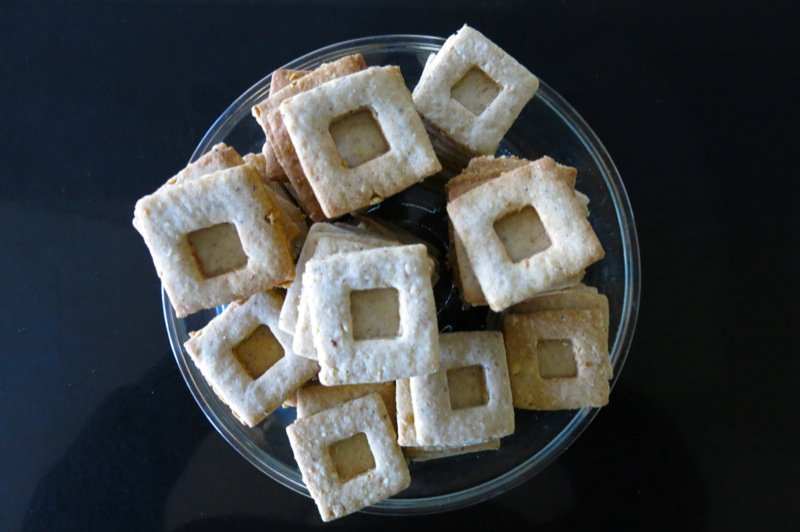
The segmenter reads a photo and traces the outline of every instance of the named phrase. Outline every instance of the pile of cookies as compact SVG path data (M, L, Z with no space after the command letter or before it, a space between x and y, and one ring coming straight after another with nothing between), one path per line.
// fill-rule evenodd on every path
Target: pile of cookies
M279 407L296 407L297 419L286 431L302 476L325 521L341 517L400 492L410 484L408 460L433 460L464 453L498 450L502 438L515 432L514 409L553 410L606 405L612 368L608 356L609 312L606 297L581 283L585 268L603 257L603 250L588 220L588 198L575 189L576 171L545 156L535 161L493 155L503 137L539 86L536 77L484 36L466 25L429 59L412 96L397 66L367 66L360 55L348 56L308 72L280 70L273 74L270 96L252 109L267 138L261 153L243 156L221 143L137 203L133 223L148 245L158 274L178 317L221 305L228 306L186 342L185 348L212 388L243 424L254 427ZM455 175L445 186L451 238L447 264L434 262L426 243L369 219L363 210L443 170L440 158ZM502 313L502 331L439 332L433 288L442 268L450 268L465 303Z

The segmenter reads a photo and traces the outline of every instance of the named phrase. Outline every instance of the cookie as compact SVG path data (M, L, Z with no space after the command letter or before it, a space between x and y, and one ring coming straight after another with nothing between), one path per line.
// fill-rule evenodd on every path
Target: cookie
M419 112L434 128L474 154L494 154L500 142L526 104L533 96L538 87L538 79L520 64L479 32L466 25L448 39L433 59L427 64L413 93L414 104Z
M276 286L286 286L294 277L294 268L288 240L280 220L281 215L258 173L247 164L164 187L136 203L133 225L143 237L150 251L158 274L178 317L183 317L200 310L227 303Z
M576 409L586 407L600 407L607 404L609 396L607 342L604 338L604 320L601 310L563 310L539 311L523 314L508 314L504 317L503 324L514 407L522 409L547 410ZM542 360L547 355L551 361Z
M304 482L315 502L322 518L326 522L349 514L399 493L411 484L407 465L396 441L396 436L383 402L379 395L374 393L297 420L286 428L290 443Z
M423 445L460 446L484 442L511 434L514 430L514 419L511 390L502 333L493 331L447 333L440 335L440 370L430 374L410 378L416 440Z
M457 237L461 239L467 256L484 295L491 309L497 312L537 294L562 288L568 283L575 283L586 267L603 257L604 251L569 183L564 177L565 169L547 156L504 174L465 193L448 204L447 208ZM510 235L521 235L521 242L506 238L504 242L499 235L509 218L527 214L528 220L516 220L523 230L508 231ZM532 233L524 228L530 221L531 216L535 216L542 230ZM524 250L528 256L511 256ZM537 234L541 238L531 239L530 234Z
M281 296L273 291L252 295L247 301L232 303L201 330L191 333L184 347L205 378L223 402L227 404L238 419L250 427L257 425L299 387L317 374L318 366L314 362L294 355L291 351L290 337L278 329L277 320L282 300Z
M285 100L280 106L280 113L306 177L326 217L333 218L375 204L441 170L427 134L415 109L398 67L371 67L363 71L341 77Z
M381 248L336 255L320 260L307 263L303 280L307 294L314 342L321 367L320 382L327 385L381 382L430 373L438 369L439 357L437 322L431 282L432 261L428 258L424 245L407 245ZM389 311L396 311L398 318L394 335L390 337L358 337L355 333L359 328L353 321L351 307L352 293L381 290L381 296L386 299L381 306Z

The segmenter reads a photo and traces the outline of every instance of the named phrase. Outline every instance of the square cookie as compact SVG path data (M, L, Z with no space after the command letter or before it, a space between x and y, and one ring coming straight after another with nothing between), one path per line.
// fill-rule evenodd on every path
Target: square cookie
M427 64L413 93L414 104L421 115L435 128L469 151L478 154L493 154L505 134L538 88L539 80L523 66L479 32L466 25L449 38L433 59Z
M603 335L603 316L600 310L560 310L556 311L541 311L525 314L509 314L504 317L504 329L514 407L523 409L544 410L575 409L585 407L599 407L608 404L609 390L608 355ZM564 354L573 358L564 363ZM543 360L546 355L551 361Z
M447 208L456 234L462 241L469 261L490 308L497 312L536 294L564 287L565 283L573 281L586 267L604 256L604 251L585 215L585 211L567 180L563 176L565 167L558 165L550 157L544 157L532 163L506 173L465 193L448 204ZM534 240L531 232L515 230L508 223L520 223L523 229L532 222L526 218L536 219L539 229ZM501 239L500 232L511 236Z
M280 220L280 213L256 170L247 164L161 188L155 193L140 199L136 204L133 224L143 237L151 253L156 269L178 317L184 317L194 312L230 302L273 287L287 285L295 276L289 243Z
M350 298L350 311L354 324L359 323L368 335L380 337L393 332L392 330L384 331L386 327L390 327L398 320L397 309L391 307L395 300L385 297L385 293L380 290L365 292ZM312 259L320 260L333 255L396 245L396 242L373 238L355 234L345 236L323 236L318 241ZM293 339L293 348L296 354L313 359L318 359L315 346L307 297L301 292L298 316ZM354 328L354 335L359 336Z
M505 173L530 163L528 160L511 157L480 156L472 159L462 173L450 179L446 185L448 201L452 201L468 191L496 178ZM449 259L455 274L454 278L464 301L474 306L487 305L485 297L471 265L461 239L454 231L451 222L449 226L451 249ZM525 240L511 243L522 250L531 245L530 238L542 230L539 221L528 216L528 219L512 220L499 228L498 235L504 244L520 236ZM574 187L577 172L574 168L558 165L560 175ZM579 282L583 276L583 272L565 281L562 286L571 286ZM575 191L576 196L582 204L588 205L588 198L579 192Z
M332 218L375 204L441 170L422 122L415 110L399 68L391 66L373 68L338 78L281 102L280 113L306 177L325 215Z
M308 262L303 279L317 355L321 365L320 382L327 385L381 382L430 373L439 368L439 348L436 313L431 282L432 261L428 257L423 244L381 248L336 255L321 260ZM376 294L382 299L381 306L396 313L397 323L394 337L359 336L358 332L367 333L354 318L351 310L354 297L366 296L365 292L371 296Z
M379 395L374 393L297 420L286 428L290 443L304 481L317 506L323 521L333 520L390 497L405 489L411 483L408 468L396 440L396 436L383 402Z
M513 157L482 156L471 159L466 169L460 174L449 180L446 186L448 201L452 201L469 191L505 173L530 163L530 161ZM455 232L451 221L449 225L451 248L450 261L455 274L454 278L464 301L473 306L488 305L470 262L462 240ZM505 246L508 242L520 250L530 249L532 236L541 235L542 228L540 221L530 216L530 211L527 216L516 220L512 219L496 228L501 241ZM559 174L574 188L577 173L574 168L558 165ZM552 288L554 289L576 285L583 277L584 271L575 276ZM576 197L582 205L588 206L588 197L575 190ZM588 209L584 209L587 216L588 218ZM522 241L516 241L521 237Z
M502 334L494 331L448 333L440 335L440 369L435 373L411 378L410 382L416 438L420 444L453 446L484 442L511 434L514 430L514 417L511 391Z
M325 83L331 80L367 68L363 58L359 53L341 58L330 63L324 63L314 70L293 81L252 108L252 113L264 130L268 141L274 153L291 184L298 202L314 221L321 221L326 219L308 182L282 118L279 107L282 102L296 95Z
M199 331L191 333L191 337L185 344L185 348L205 378L220 398L226 403L241 422L251 427L255 426L274 410L280 406L283 400L317 373L319 367L314 362L294 355L290 347L290 337L278 329L277 321L282 299L280 295L272 291L255 294L243 302L234 302Z
M395 388L396 392L395 402L397 415L398 441L406 457L413 461L425 461L450 457L475 452L498 449L500 445L500 440L495 438L486 442L462 446L420 445L416 437L416 431L414 421L412 398L409 379L401 379L396 382Z

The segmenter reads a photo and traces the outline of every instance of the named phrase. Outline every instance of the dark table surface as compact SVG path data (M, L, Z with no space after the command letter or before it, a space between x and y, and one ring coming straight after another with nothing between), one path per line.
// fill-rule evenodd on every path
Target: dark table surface
M609 405L566 453L536 478L490 501L449 514L401 519L356 515L332 525L359 528L457 524L471 527L565 529L628 525L637 529L796 530L800 523L799 353L797 344L800 253L797 162L800 85L797 12L788 3L696 2L407 2L285 2L71 4L1 3L0 8L0 172L0 293L6 302L0 316L0 530L167 530L321 528L314 505L256 471L213 430L191 397L172 358L161 315L159 285L148 252L130 223L135 199L150 192L183 165L212 121L247 87L288 60L329 43L372 34L413 33L446 36L466 22L476 26L562 94L595 129L619 167L636 213L644 272L640 318L632 349Z

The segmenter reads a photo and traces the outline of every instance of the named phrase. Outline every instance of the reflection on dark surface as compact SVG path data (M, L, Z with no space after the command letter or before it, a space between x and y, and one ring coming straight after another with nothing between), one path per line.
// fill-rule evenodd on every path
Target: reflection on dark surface
M642 396L621 384L612 391L612 405L602 410L595 421L571 449L567 450L558 462L570 479L576 498L575 509L544 528L560 529L565 528L587 529L600 525L623 525L642 530L655 529L683 530L701 528L705 519L706 501L701 475L678 430L662 410ZM538 490L546 490L547 486L539 484L534 480Z
M119 530L119 523L125 523L129 529L144 530L158 529L162 526L164 506L175 479L179 476L192 453L192 449L211 428L202 416L188 393L172 359L164 358L136 384L121 388L110 396L93 415L65 454L40 480L26 514L24 530Z
M444 527L453 525L516 529L533 526L542 530L583 529L621 524L642 529L682 529L699 526L704 522L705 499L699 474L675 428L646 398L619 385L612 396L612 405L603 410L579 440L560 459L527 483L490 501L455 512L426 516L394 518L362 514L347 517L325 527L375 528L406 530L417 523ZM163 529L168 498L189 464L194 450L211 429L188 394L171 359L165 358L136 384L119 389L95 413L63 457L41 478L27 512L24 530L117 530L122 522L130 529ZM262 504L252 508L252 515L237 513L231 515L212 508L187 508L185 514L202 516L176 528L183 531L273 529L276 525L301 530L322 527L312 503L268 480ZM239 475L211 479L215 492L234 499L253 489L252 481Z

